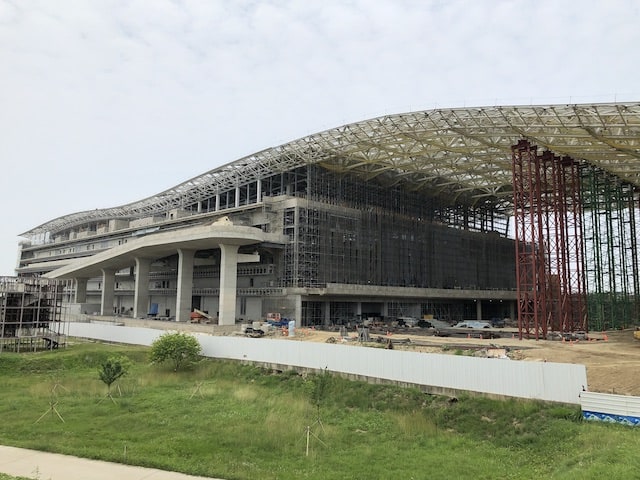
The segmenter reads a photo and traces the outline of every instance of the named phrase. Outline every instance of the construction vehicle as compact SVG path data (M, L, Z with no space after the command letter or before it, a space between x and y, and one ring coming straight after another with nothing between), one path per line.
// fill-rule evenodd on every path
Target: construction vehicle
M213 317L207 313L198 309L194 308L190 315L190 322L193 323L211 323L213 319Z

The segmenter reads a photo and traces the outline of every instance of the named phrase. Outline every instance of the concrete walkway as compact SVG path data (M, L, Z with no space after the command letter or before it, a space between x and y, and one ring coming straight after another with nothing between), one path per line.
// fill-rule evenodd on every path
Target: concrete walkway
M200 477L150 468L146 468L88 459L58 454L5 446L0 446L0 471L6 474L40 480L161 480L213 480L208 477Z

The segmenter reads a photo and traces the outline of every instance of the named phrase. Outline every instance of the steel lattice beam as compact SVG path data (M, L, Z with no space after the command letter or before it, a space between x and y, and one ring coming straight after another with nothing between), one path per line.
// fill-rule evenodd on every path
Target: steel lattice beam
M139 218L164 213L173 208L183 208L225 191L304 165L320 164L335 171L347 171L365 178L373 174L399 178L410 188L452 194L460 204L473 205L487 201L504 212L510 210L513 197L511 169L511 146L524 137L541 147L593 165L640 188L640 103L586 105L505 106L433 110L390 115L346 125L304 137L286 144L261 151L214 169L146 199L117 207L76 213L57 218L25 232L22 236L33 236L49 232L53 234L88 222L122 218Z

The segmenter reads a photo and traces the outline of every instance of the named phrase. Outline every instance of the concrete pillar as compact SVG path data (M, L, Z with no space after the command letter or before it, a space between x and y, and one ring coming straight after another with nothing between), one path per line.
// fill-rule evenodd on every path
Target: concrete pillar
M197 213L201 213L202 211L202 201L198 201L197 204Z
M262 188L261 181L259 178L256 183L257 183L257 203L260 203L262 200Z
M482 303L480 299L476 300L476 316L478 321L481 321L482 319Z
M219 311L219 325L234 325L236 316L237 258L239 245L228 245L220 244L221 253L220 276Z
M302 325L302 296L300 295L296 295L294 299L295 303L295 323L296 327L301 327Z
M115 269L102 269L102 282L101 305L101 315L113 315L115 280Z
M176 304L176 321L181 322L189 322L192 303L193 271L195 250L178 249L177 293Z
M219 211L220 209L220 195L218 192L215 196L215 211Z
M76 278L75 281L76 286L75 293L74 303L86 303L87 281L89 280L86 278Z
M136 257L135 261L136 265L135 272L134 303L134 307L133 318L139 318L146 317L149 312L149 274L151 259Z
M236 186L235 191L235 200L234 204L237 209L240 205L240 187L238 186Z
M329 326L331 323L331 311L330 307L331 303L332 302L327 301L323 302L324 312L324 322L323 322L325 326Z

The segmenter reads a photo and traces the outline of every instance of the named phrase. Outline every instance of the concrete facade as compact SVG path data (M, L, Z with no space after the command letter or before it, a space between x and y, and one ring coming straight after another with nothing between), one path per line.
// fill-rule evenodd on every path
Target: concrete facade
M371 318L387 319L402 316L441 318L454 323L463 319L472 320L513 317L516 296L514 288L461 287L437 288L373 284L357 279L359 266L336 263L332 268L350 268L351 282L325 282L318 286L295 286L301 281L287 272L305 267L305 242L318 242L303 237L302 213L310 202L298 198L281 196L221 213L200 213L174 220L166 220L145 224L145 231L126 229L97 234L90 245L76 240L66 242L63 250L55 243L30 248L38 258L43 250L67 251L69 259L50 262L31 261L23 267L26 273L38 267L48 277L75 279L76 290L69 294L70 312L111 314L144 318L150 316L188 321L194 309L209 313L215 323L227 325L240 321L261 320L273 312L296 321L300 325L346 323L356 323ZM328 215L328 219L345 217L345 210L316 201L314 207ZM319 274L327 267L320 256L314 254ZM289 212L295 212L292 228L287 227ZM356 220L362 213L352 209L348 214ZM93 255L77 255L83 247ZM470 241L474 241L481 234L471 234ZM99 250L93 249L97 245L106 246Z
M260 259L257 255L239 255L238 250L241 245L252 245L267 241L276 243L284 241L281 236L267 234L255 228L234 225L226 216L219 220L206 225L186 228L178 232L154 233L129 241L125 244L89 258L76 259L65 266L47 273L48 278L70 278L75 280L76 288L75 296L76 304L86 300L86 277L101 272L102 285L101 290L100 311L103 316L113 314L116 283L116 272L129 269L133 261L134 278L132 314L133 318L142 318L158 312L151 312L150 291L149 284L151 267L154 260L174 254L178 256L177 283L175 302L176 321L189 321L194 293L194 261L196 250L218 246L221 251L218 312L217 316L219 325L233 325L236 321L236 296L238 262L252 262Z

